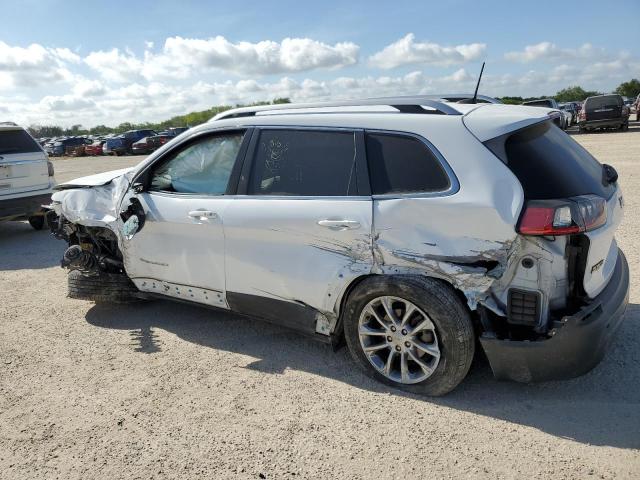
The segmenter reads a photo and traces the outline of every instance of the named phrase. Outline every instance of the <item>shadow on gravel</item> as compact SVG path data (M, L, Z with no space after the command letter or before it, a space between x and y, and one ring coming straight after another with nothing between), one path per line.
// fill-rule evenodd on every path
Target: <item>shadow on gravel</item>
M211 348L233 352L260 358L246 368L267 373L282 373L286 368L295 369L334 379L366 390L389 393L535 428L549 434L587 444L627 448L640 448L640 352L640 305L630 305L625 320L607 356L598 367L583 377L569 381L527 385L497 381L493 378L487 361L479 354L467 378L453 393L441 398L428 398L391 389L368 378L357 370L345 348L334 353L330 347L277 326L240 316L172 302L159 301L132 305L96 305L87 312L86 320L96 327L130 330L138 351L149 354L162 352L154 338L153 329L163 329L187 341Z
M18 222L0 222L0 271L27 269L41 269L59 265L65 249L65 243L55 239L47 228L37 232L25 221Z

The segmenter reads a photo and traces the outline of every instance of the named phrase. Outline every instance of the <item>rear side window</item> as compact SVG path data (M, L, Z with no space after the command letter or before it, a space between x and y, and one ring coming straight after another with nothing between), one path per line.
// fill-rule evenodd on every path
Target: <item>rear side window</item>
M263 130L257 143L248 191L252 195L332 196L356 195L355 182L355 163L356 157L355 136L353 132L315 130Z
M586 150L569 136L549 122L543 122L507 136L506 140L500 137L484 144L502 159L522 184L526 200L536 200L566 198L579 195L594 194L609 199L616 187L610 184L604 186L602 165ZM505 149L501 152L500 143Z
M450 186L450 181L440 162L427 146L421 141L413 137L394 134L368 133L366 137L366 146L372 193L377 194L442 192L448 190Z
M592 97L587 99L585 103L587 110L595 110L600 108L615 107L621 107L623 103L621 96L615 95L606 96Z
M0 131L0 154L29 153L36 152L40 152L41 150L39 146L31 136L25 130L9 130L5 131Z

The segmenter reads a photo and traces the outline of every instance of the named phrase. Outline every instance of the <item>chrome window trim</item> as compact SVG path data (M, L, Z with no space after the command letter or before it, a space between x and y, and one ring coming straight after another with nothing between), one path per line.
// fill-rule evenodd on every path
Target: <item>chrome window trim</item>
M167 197L191 199L223 199L246 200L250 199L273 200L307 200L312 201L316 200L320 201L335 200L346 200L371 201L371 196L298 196L276 195L272 196L268 195L227 195L223 194L215 195L182 193L176 192L169 192L152 190L148 190L142 193L153 195L157 195Z
M369 133L375 133L415 138L425 145L429 151L433 154L440 164L449 180L449 187L445 190L430 192L413 192L399 193L377 194L372 194L372 198L376 200L410 198L428 198L452 196L460 190L460 185L457 177L452 169L444 157L432 143L421 135L411 132L395 130L375 129L364 129L365 135ZM371 177L371 172L368 176Z

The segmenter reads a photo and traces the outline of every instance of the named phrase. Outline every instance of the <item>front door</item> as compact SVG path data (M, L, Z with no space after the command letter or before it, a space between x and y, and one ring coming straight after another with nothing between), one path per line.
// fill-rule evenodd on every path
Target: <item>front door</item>
M140 221L141 227L128 239L124 239L125 268L129 276L140 290L224 308L228 308L225 296L225 255L224 216L231 200L225 193L244 138L245 132L232 132L210 135L196 139L160 158L144 176L142 192L134 195L144 212L144 222Z

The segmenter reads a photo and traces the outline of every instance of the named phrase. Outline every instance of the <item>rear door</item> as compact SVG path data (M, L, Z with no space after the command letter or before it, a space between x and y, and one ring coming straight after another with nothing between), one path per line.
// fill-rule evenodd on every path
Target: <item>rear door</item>
M142 183L146 185L143 192L134 196L144 211L144 223L132 237L124 240L125 244L123 251L126 271L140 290L225 308L225 238L223 228L225 213L232 198L227 194L233 170L245 147L246 130L239 130L201 136L175 148L158 159L142 176Z
M234 310L280 323L308 333L329 333L335 319L334 308L344 286L357 276L370 271L373 259L371 246L372 202L365 179L363 136L361 131L342 129L302 129L280 127L261 129L255 133L242 176L238 195L229 205L225 213L227 299Z
M0 127L0 196L7 196L50 188L47 161L47 156L37 142L24 130L20 128L10 128Z

